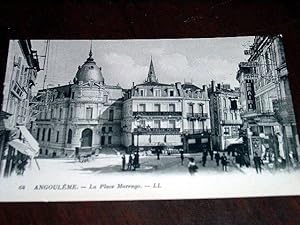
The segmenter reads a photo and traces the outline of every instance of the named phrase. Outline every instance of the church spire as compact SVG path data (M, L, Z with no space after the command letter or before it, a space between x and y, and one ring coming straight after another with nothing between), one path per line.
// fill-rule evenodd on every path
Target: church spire
M92 41L91 39L90 45L89 58L88 57L87 61L93 61L94 60L92 56L93 55L92 48Z
M158 82L158 79L156 77L153 64L152 57L151 55L151 59L149 69L148 75L146 81L147 82L156 82L154 83Z

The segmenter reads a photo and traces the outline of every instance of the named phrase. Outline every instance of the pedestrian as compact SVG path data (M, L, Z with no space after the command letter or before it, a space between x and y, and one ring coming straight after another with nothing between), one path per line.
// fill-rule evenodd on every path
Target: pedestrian
M256 151L253 158L255 166L255 168L257 173L261 173L262 168L261 167L261 159L258 155Z
M216 152L215 157L216 162L217 166L219 166L220 156L219 152Z
M133 162L133 170L135 171L138 166L138 156L137 151L134 155Z
M122 156L122 171L125 171L126 162L126 158L124 153Z
M210 157L212 161L213 159L213 151L208 152L210 153Z
M189 158L188 169L190 174L193 175L194 175L195 171L196 173L198 168L196 165L194 158Z
M228 165L227 156L226 158L225 154L224 152L221 158L222 167L223 171L227 171L227 163Z
M203 153L202 160L202 166L205 167L207 158L207 154Z
M160 160L160 154L161 148L157 148L156 152L157 154L157 160Z
M132 169L133 159L131 154L130 153L129 157L127 170L131 171Z
M184 152L182 148L180 151L181 165L183 165L184 159Z

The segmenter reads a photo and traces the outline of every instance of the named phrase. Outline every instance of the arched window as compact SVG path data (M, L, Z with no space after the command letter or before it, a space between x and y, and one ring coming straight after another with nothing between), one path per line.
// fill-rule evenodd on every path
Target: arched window
M67 143L70 144L72 143L72 130L70 129L69 128L68 133Z
M91 129L87 128L88 129L83 130L81 140L81 147L91 147L92 145L92 137L93 133Z
M228 113L224 112L224 120L227 120L227 114Z

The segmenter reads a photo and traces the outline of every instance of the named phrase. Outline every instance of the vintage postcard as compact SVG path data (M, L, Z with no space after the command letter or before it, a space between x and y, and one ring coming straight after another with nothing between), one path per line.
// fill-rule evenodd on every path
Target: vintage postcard
M0 201L84 201L182 199L295 195L300 195L300 146L288 77L289 75L284 50L284 38L280 35L216 38L125 40L10 40L5 76L3 87L0 125Z

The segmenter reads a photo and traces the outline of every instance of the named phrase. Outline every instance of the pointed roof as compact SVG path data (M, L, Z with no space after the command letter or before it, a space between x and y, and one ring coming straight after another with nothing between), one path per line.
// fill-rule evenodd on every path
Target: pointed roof
M151 58L149 69L148 74L146 81L148 83L156 83L158 82L158 78L157 80L156 76L153 63L152 59L152 55Z

